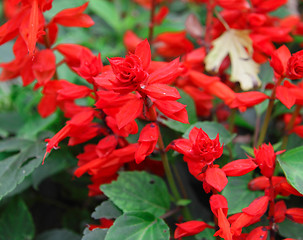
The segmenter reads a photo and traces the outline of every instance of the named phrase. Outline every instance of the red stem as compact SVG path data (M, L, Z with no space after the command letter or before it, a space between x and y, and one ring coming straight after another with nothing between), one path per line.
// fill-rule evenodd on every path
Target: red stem
M152 0L151 3L150 18L149 29L148 40L150 44L151 46L152 44L154 30L154 26L155 24L154 22L155 14L156 4L156 0Z
M213 0L209 0L207 4L207 10L206 23L205 40L206 51L209 52L211 44L212 38L212 33L211 35L213 19L213 14L214 4Z
M275 202L274 189L273 184L271 176L269 179L270 183L270 187L269 191L270 197L269 210L268 214L269 224L270 230L269 228L270 234L270 240L275 240L276 231L275 228L275 221L274 217L275 207Z

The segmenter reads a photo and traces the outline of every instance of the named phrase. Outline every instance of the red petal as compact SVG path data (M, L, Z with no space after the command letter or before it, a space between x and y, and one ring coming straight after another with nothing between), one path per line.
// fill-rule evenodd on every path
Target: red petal
M90 109L82 112L80 112L75 115L70 119L72 120L67 121L67 125L68 124L75 126L80 127L88 124L93 120L95 112L94 112L95 110L91 108Z
M213 228L213 227L202 221L197 221L193 220L180 224L175 224L177 225L177 229L176 229L174 234L174 238L179 238L183 237L190 236L197 234L201 232L206 228Z
M155 83L157 84L152 84L148 85L144 88L141 89L141 91L145 93L149 96L156 99L165 100L176 100L181 98L179 93L177 89L173 87L169 86L165 84L159 84Z
M149 77L148 82L150 84L154 83L158 83L167 84L174 80L180 74L179 69L179 58L176 59L167 64L163 67L151 73Z
M143 68L145 70L147 70L150 64L151 60L151 52L149 43L146 38L144 41L140 42L137 46L135 50L135 55L136 55L141 59Z
M222 169L228 177L229 176L240 176L244 175L258 167L257 166L251 159L239 159L241 160L236 160L229 163L225 165Z
M188 117L186 109L186 105L184 105L178 102L174 101L166 101L158 100L154 102L154 103L159 110L165 115L170 118L183 123L189 123L188 121Z
M259 176L261 177L258 177L250 181L248 185L249 189L253 191L262 191L271 185L270 184L270 183L268 178L264 176Z
M57 105L56 99L56 95L46 95L42 97L38 106L38 111L41 117L45 118L47 117L54 112L55 112Z
M191 142L187 139L178 139L173 141L167 146L166 151L169 151L167 150L172 149L182 154L186 155L190 155L190 153L192 150L192 146Z
M137 141L141 142L144 142L157 141L159 136L159 129L158 125L154 123L149 123L151 124L148 124L141 130L139 140Z
M58 95L57 99L60 100L73 100L75 99L87 97L92 91L92 90L85 86L83 86L75 84L65 81L61 81L61 84L62 88L58 91Z
M134 53L136 48L139 43L143 41L142 39L138 37L135 33L129 30L127 30L124 35L123 40L124 44L128 51L131 51L129 52Z
M21 25L21 27L25 29L19 30L23 33L22 36L27 44L29 53L29 55L33 55L36 45L38 32L39 30L39 17L38 0L33 0L30 15L28 20L26 17ZM29 20L28 21L28 22L25 21Z
M261 226L259 227L258 227L251 231L247 237L246 236L246 240L252 240L263 239L267 239L268 233L268 229L266 227L262 226Z
M56 59L54 54L52 50L48 49L44 49L39 52L36 56L35 60L32 67L33 71L34 74L38 81L39 85L45 85L53 76L56 70Z
M225 214L224 214L222 209L220 207L218 210L218 225L220 228L220 230L215 233L214 236L219 236L223 238L225 239L223 240L232 240L232 235L230 225L227 219Z
M221 192L224 188L228 182L228 181L224 172L219 168L208 168L206 171L206 175L205 180L207 183L218 191Z
M276 98L280 100L282 104L284 104L289 110L295 103L296 99L294 95L289 93L289 88L282 86L278 86L276 90Z
M159 130L158 125L154 123L151 123L147 125L141 130L140 136L138 141L139 145L135 155L135 159L137 164L141 163L146 157L152 153L155 147L158 140L159 134Z
M94 22L90 16L86 14L83 14L84 10L87 8L88 2L81 6L74 8L66 9L56 14L52 21L63 26L70 27L88 27L93 26Z
M270 65L272 66L276 73L277 73L282 76L286 74L287 64L288 61L291 56L291 54L288 48L284 45L278 49L274 51L271 57Z
M260 103L269 98L268 96L261 92L253 91L248 92L236 93L235 94L236 97L229 106L232 108L241 107L251 107L256 105Z
M135 99L129 101L122 107L121 108L119 112L116 116L117 124L119 129L123 128L125 126L131 122L135 119L142 113L143 107L143 103L142 99Z
M263 216L267 209L269 200L269 197L265 196L263 196L256 199L247 207L241 210L245 213L252 216Z
M303 208L291 208L286 211L286 217L293 221L298 223L303 224Z
M227 216L228 207L228 203L226 199L223 195L215 194L211 196L209 201L210 203L211 210L217 218L218 216L218 209L220 208L222 209L225 216Z
M66 63L71 67L79 67L81 62L83 52L85 51L88 54L92 54L90 55L94 56L91 51L87 48L80 45L74 44L58 44L54 49L58 50L65 58Z
M303 137L303 125L299 125L301 126L297 126L293 128L293 132L297 134L298 136Z
M192 82L199 87L206 89L212 84L215 82L220 81L220 79L219 77L209 76L197 71L193 70L192 69L189 73L189 77Z
M260 11L262 11L267 12L272 11L278 8L283 5L288 1L286 0L269 0L263 1L257 0L253 0L251 1L253 6L254 7Z
M162 22L166 16L169 12L169 8L165 6L164 6L160 8L158 13L156 15L154 19L155 24L160 25L161 25Z
M287 209L285 202L282 200L280 201L279 201L275 204L274 211L274 222L277 223L283 222L285 218L285 216Z

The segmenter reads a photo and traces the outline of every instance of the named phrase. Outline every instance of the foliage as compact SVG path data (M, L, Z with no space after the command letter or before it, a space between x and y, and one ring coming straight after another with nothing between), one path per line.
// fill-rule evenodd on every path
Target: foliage
M204 239L301 239L301 227L303 223L302 186L303 127L302 123L303 83L302 21L298 18L302 3L294 10L285 1L207 0L170 1L160 0L74 0L5 0L0 3L0 195L0 239L21 240L38 239L87 240Z

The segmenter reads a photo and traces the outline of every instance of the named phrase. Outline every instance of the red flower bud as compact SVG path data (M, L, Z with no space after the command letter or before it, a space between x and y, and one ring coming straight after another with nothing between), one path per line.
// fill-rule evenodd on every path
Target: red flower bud
M263 144L257 150L256 147L254 151L255 155L255 161L261 170L262 175L266 176L267 177L272 177L274 172L276 161L275 163L276 157L276 155L273 148L271 144L269 142L269 145Z

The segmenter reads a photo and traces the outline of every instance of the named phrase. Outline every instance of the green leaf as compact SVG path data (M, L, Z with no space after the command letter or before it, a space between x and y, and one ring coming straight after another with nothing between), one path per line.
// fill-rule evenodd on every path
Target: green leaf
M152 214L145 212L129 212L131 213L126 213L119 217L115 222L113 226L109 229L107 234L105 240L148 240L146 239L168 240L170 236L169 228L163 220L155 218Z
M116 218L122 215L122 214L121 210L116 207L110 200L109 200L102 202L100 206L96 207L95 211L92 214L92 218L96 219L105 218L109 219Z
M15 133L23 126L24 122L24 120L22 120L22 116L21 116L16 112L6 112L0 114L0 129L7 131L11 133Z
M271 68L269 62L267 62L265 63L260 66L260 70L259 74L258 74L261 80L263 85L265 86L268 83L273 83L274 74L272 66Z
M29 140L17 138L8 138L1 141L0 142L0 152L7 152L18 151L23 148L23 149L31 145L33 142Z
M156 216L159 216L163 214L169 209L170 205L170 199L169 195L168 190L163 180L157 176L149 174L145 172L121 172L118 180L106 185L101 185L101 190L109 197L112 202L124 212L139 211L145 211L151 213Z
M108 229L104 229L96 228L91 231L87 228L86 228L83 233L84 235L81 240L104 240L107 233Z
M0 240L30 240L34 238L35 229L32 217L26 205L22 199L18 199L9 202L9 203L1 214L0 221Z
M65 229L52 229L54 230L47 231L42 233L37 236L36 240L80 240L81 238L81 236L69 230Z
M249 155L253 157L254 157L254 149L246 145L241 145L240 147Z
M255 127L248 122L246 117L246 119L244 119L243 115L237 114L235 116L235 125L241 127L248 129L252 131L254 131L254 129Z
M223 142L225 145L231 142L236 135L237 134L232 134L222 125L218 123L214 122L205 121L203 122L198 122L194 124L191 125L184 134L183 136L184 138L188 138L190 132L194 127L201 128L202 128L202 130L206 132L211 139L214 139L217 135L219 132L219 137L221 145Z
M179 206L186 206L191 203L191 200L189 199L181 199L177 201L176 205Z
M303 240L302 234L303 230L303 225L301 224L296 223L291 221L292 220L285 219L283 222L278 224L279 233L286 238L293 238L299 240Z
M187 106L186 109L187 110L189 123L194 123L198 121L196 114L196 111L194 102L192 98L182 90L178 89L179 93L180 93L181 99L177 101ZM172 129L178 132L185 133L186 131L190 126L189 124L185 124L171 119L169 120L162 120L162 123Z
M257 115L260 116L267 110L269 100L267 98L265 101L261 102L261 103L254 106L255 110Z
M115 31L120 32L122 28L122 22L116 10L115 6L112 2L104 0L90 0L89 8L92 11L101 18L110 26L115 30Z
M47 118L41 118L41 116L37 114L37 115L34 116L30 118L31 119L27 121L18 132L18 135L16 136L29 139L35 139L38 133L45 129L55 121L57 120L57 114L53 114Z
M214 239L215 230L214 229L206 228L205 230L200 233L196 235L195 236L196 239L199 240L207 240Z
M20 139L9 139L10 142L16 144L15 146L13 145L5 149L5 146L7 146L8 141L0 141L0 151L7 150L19 150L19 152L7 158L0 161L0 200L7 194L15 189L17 185L21 183L24 179L27 176L33 172L35 168L41 164L45 150L45 144L40 141L36 142L32 141L25 141L26 145L20 146L20 143L24 140Z
M52 151L45 161L44 165L41 165L33 172L32 177L32 183L34 188L37 189L39 184L45 179L67 168L72 166L71 162L75 162L76 164L75 158L68 149L61 148L60 151Z
M302 159L303 153L303 146L301 146L296 148L289 150L279 157L278 160L281 167L284 172L288 182L302 194L303 194L303 163Z
M228 208L229 206L228 214L234 214L242 211L242 209L246 207L255 199L260 196L262 196L262 192L256 191L252 191L248 189L248 184L251 179L250 173L246 175L238 177L229 177L227 186L223 189L222 195L225 196L228 202Z

